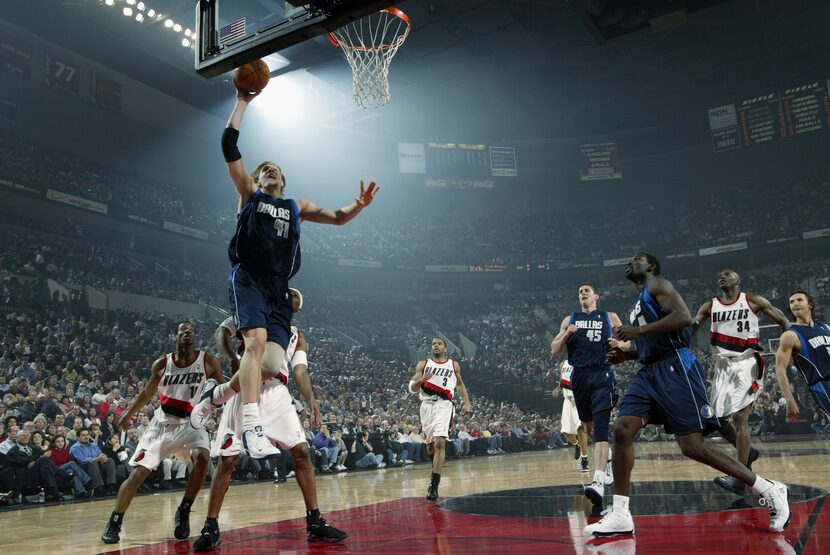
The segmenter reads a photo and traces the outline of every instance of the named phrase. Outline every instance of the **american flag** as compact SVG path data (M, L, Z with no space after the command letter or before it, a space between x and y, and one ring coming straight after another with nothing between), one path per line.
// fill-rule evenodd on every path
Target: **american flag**
M220 28L220 38L219 36L220 43L228 43L244 36L246 31L246 19L244 17Z

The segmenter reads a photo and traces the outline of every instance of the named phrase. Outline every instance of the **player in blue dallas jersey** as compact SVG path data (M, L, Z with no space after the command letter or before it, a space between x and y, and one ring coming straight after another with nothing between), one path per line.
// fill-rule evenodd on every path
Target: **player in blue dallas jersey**
M602 505L605 485L611 485L613 481L608 440L611 412L617 401L618 395L615 374L607 355L609 349L614 346L629 347L619 344L613 337L613 328L621 325L620 319L616 313L597 310L599 295L596 287L590 284L584 284L579 287L578 295L581 311L572 313L563 319L559 332L552 341L551 350L554 357L567 348L569 362L574 368L571 383L575 403L580 420L589 434L593 433L595 442L594 455L594 477L583 493L596 505ZM581 456L580 463L583 471L588 472L588 454Z
M258 404L263 374L267 377L274 377L279 371L290 336L292 304L287 282L300 268L300 221L307 221L326 224L341 225L350 221L372 202L378 188L372 181L366 189L361 181L359 194L354 203L336 210L321 208L309 200L284 198L285 178L280 167L272 162L262 162L249 174L237 146L240 127L245 110L256 95L238 92L236 103L222 137L222 148L230 176L238 195L238 216L236 232L231 241L228 252L232 266L228 279L231 312L246 348L239 367L243 412L243 444L254 459L280 453L267 439L262 430ZM221 405L230 392L228 387L218 387L205 394L217 405Z
M791 390L787 370L790 360L794 364L809 386L810 392L819 408L830 417L830 327L825 323L814 321L815 306L812 298L806 291L796 290L789 298L789 308L796 321L788 330L782 333L776 355L776 375L783 396L787 403L787 418L798 419L800 415L800 410Z
M634 533L634 524L629 508L630 475L634 464L633 438L646 424L663 424L667 432L675 435L683 454L740 480L751 487L762 499L770 514L770 531L781 532L790 521L787 485L760 477L719 447L703 441L703 435L718 429L718 421L708 401L705 371L689 349L692 318L684 301L669 281L660 276L660 263L656 257L642 252L634 255L626 266L626 277L634 284L639 294L629 316L630 323L615 330L616 339L636 342L636 350L630 352L614 347L608 354L612 362L638 359L642 365L623 395L614 429L613 467L616 481L613 508L603 519L584 528L587 535L608 536Z

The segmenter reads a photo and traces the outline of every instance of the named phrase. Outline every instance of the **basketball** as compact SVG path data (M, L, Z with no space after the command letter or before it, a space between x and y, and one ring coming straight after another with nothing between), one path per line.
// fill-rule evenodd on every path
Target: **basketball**
M266 63L261 59L244 65L235 70L233 81L234 85L239 92L248 93L259 93L265 88L269 81L270 77L270 71Z

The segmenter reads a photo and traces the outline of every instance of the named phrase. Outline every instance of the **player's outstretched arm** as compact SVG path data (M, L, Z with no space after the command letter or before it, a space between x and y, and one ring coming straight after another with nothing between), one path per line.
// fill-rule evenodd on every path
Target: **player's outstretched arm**
M787 374L787 369L791 359L792 353L799 351L801 347L800 341L797 335L791 331L786 331L780 336L779 345L775 357L775 368L777 381L783 397L787 402L787 416L791 419L798 419L801 414L796 401L791 391L790 384Z
M151 376L140 393L136 396L132 405L126 412L122 413L117 425L120 431L126 431L135 413L151 401L157 391L161 378L161 374L165 367L166 361L166 357L161 357L155 361L151 367Z
M296 385L298 389L311 408L312 413L311 424L312 428L319 429L322 422L322 418L318 402L315 397L311 380L308 370L307 355L308 344L305 336L301 334L298 340L294 356L291 362Z
M306 199L298 199L297 203L302 220L323 224L338 225L343 225L356 217L363 209L371 204L379 188L374 181L370 182L368 188L364 187L364 183L361 179L360 186L360 193L355 198L355 202L349 205L336 210L319 207L312 202Z
M253 99L254 95L238 93L237 100L221 139L221 144L223 155L227 163L229 174L239 196L238 211L244 206L250 197L256 190L256 186L246 168L241 154L237 146L242 119L249 102Z
M471 410L471 405L466 387L463 381L461 374L460 364L453 360L453 365L457 382L457 387L462 396L464 403L462 407L462 415L470 414Z
M779 309L771 304L770 301L763 297L758 295L747 295L747 299L754 308L756 312L761 312L769 319L780 327L783 332L790 328L791 323L784 313Z
M231 337L231 331L223 325L220 325L214 333L214 343L218 353L226 360L230 367L232 377L239 370L239 358L233 348Z
M702 304L692 321L692 335L696 334L698 330L704 322L710 318L711 310L711 299Z

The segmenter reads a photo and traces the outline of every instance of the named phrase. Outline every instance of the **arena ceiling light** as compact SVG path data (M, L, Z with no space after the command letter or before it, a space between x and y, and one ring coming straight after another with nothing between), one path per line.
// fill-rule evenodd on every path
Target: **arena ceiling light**
M181 24L177 23L163 14L150 7L144 1L134 0L99 0L101 5L111 6L109 7L120 5L124 16L133 18L138 23L143 23L149 19L151 23L157 22L163 23L164 27L178 33L184 32L185 37L179 43L186 48L195 48L196 33L189 28L185 29Z

